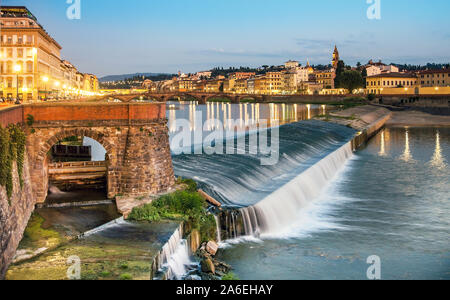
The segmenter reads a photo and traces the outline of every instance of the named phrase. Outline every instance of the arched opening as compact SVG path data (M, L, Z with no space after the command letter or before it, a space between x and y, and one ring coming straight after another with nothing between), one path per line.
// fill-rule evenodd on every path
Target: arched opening
M94 132L88 131L78 131L74 130L62 134L58 134L47 142L42 150L43 157L42 164L45 176L43 176L44 202L49 205L97 201L107 200L110 195L111 178L107 178L112 174L111 169L111 156L107 151L112 148L99 135Z

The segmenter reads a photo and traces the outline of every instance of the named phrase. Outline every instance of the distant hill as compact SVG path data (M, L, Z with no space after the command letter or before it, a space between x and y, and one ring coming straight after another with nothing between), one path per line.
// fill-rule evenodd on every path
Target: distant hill
M133 74L128 74L114 75L110 75L99 78L100 83L101 82L116 81L124 80L128 78L132 78L136 76L147 76L145 77L151 76L166 75L163 73L135 73Z

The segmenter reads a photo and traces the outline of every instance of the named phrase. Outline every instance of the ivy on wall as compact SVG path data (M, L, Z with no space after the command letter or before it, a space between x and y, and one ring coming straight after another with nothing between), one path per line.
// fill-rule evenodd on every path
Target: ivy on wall
M9 199L12 195L13 189L13 163L16 162L21 187L23 187L23 174L26 137L24 132L18 125L9 125L8 127L4 128L0 126L0 185L5 187Z

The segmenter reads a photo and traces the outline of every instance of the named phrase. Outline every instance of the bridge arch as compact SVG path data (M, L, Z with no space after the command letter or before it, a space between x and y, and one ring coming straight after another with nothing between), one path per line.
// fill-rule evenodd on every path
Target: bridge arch
M38 203L44 203L47 197L49 185L48 152L60 141L68 137L77 136L88 137L96 141L105 149L106 153L105 161L106 165L106 185L107 197L111 199L115 197L117 193L117 177L116 170L118 169L116 152L112 143L99 130L93 129L84 129L78 128L76 129L61 129L54 133L49 133L37 153L33 168L34 176L33 184L35 185L38 199Z

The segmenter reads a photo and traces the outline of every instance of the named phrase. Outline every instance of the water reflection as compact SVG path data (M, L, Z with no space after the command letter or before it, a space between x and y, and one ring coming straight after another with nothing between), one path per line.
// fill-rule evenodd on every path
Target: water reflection
M443 158L441 146L440 141L440 133L438 129L436 133L436 138L435 151L431 161L430 164L434 167L441 170L446 168L446 166L445 159Z
M386 128L371 142L376 145L378 152L378 156L383 157L391 157L406 162L410 162L419 160L427 162L430 167L440 170L447 168L447 163L445 155L445 147L441 146L443 141L446 146L448 139L447 130L442 129L424 128L406 128L402 129L394 128ZM424 146L434 145L427 151L423 150ZM431 148L434 151L430 153Z
M267 122L267 126L271 127L304 120L309 120L318 115L326 114L330 108L325 105L278 104L243 103L239 104L221 103L208 103L205 105L200 105L196 102L168 102L168 108L169 130L172 134L177 132L176 119L185 119L189 120L190 130L195 132L196 126L200 126L200 115L206 126L205 131L211 131L214 129L234 130L234 125L238 125L237 131L244 131L249 129L246 127L254 127L260 125L263 120ZM209 120L218 120L221 122L213 122Z
M380 137L381 140L380 145L380 149L379 156L386 156L385 139L385 131L382 131Z
M413 158L410 149L409 131L409 129L407 128L405 128L405 148L403 153L400 157L400 159L406 162L409 162L413 160Z

